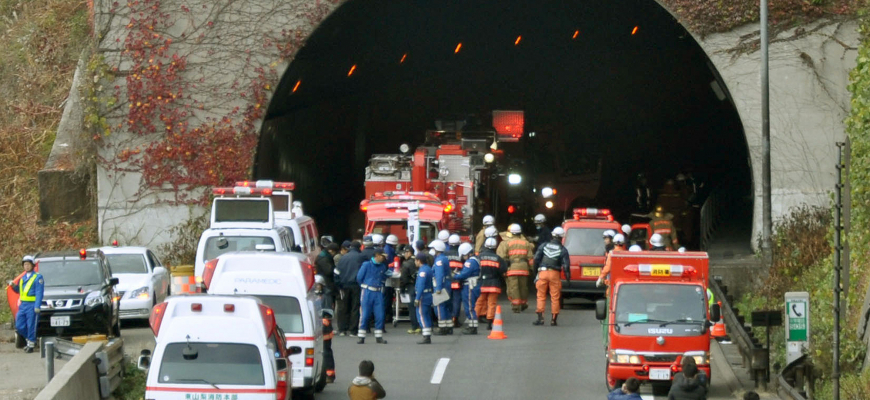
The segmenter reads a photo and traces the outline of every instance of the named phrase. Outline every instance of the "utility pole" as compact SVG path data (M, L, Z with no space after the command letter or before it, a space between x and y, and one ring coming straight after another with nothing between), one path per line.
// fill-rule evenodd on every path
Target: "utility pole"
M834 259L834 280L833 284L834 298L833 306L834 310L833 345L832 388L834 400L839 400L840 388L840 370L839 366L840 352L841 292L841 272L842 268L841 259L841 254L842 246L841 235L843 228L841 219L843 206L842 199L843 184L842 173L844 168L843 159L843 155L845 143L839 142L836 144L838 149L837 178L835 197L835 221L834 250L835 254Z
M768 0L760 0L760 38L761 60L761 96L762 118L762 162L763 210L762 221L763 225L762 236L762 254L767 268L772 265L772 255L771 236L772 232L771 199L770 125L769 108L769 77L768 54Z

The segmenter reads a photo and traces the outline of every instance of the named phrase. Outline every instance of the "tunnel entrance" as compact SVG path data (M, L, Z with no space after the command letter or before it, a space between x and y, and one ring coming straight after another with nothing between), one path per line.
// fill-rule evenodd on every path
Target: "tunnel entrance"
M594 165L599 183L594 195L568 199L555 207L560 214L574 206L611 208L619 221L628 222L637 211L636 190L639 173L644 175L655 199L669 180L675 180L681 173L695 182L695 213L710 199L716 199L716 213L731 241L748 248L751 235L753 186L746 138L730 94L701 47L670 13L653 0L618 0L600 3L564 1L533 3L525 1L393 1L349 0L318 26L282 77L264 121L254 171L255 177L295 181L306 212L317 219L321 231L342 238L358 235L349 227L361 225L358 206L364 195L364 170L371 153L396 153L401 142L419 146L436 119L450 115L486 115L492 110L524 110L526 134L521 142L532 176L553 172L569 179L583 165ZM697 240L700 223L691 228Z

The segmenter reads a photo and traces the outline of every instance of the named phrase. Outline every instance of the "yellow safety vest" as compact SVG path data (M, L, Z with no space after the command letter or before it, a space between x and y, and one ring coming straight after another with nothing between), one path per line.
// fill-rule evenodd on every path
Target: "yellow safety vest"
M29 293L34 283L38 278L38 273L33 273L30 280L26 282L23 276L19 283L19 296L20 301L36 302L36 295L30 295Z
M714 299L714 295L712 291L709 288L705 291L707 291L708 297L708 307L710 307L714 304L715 300Z

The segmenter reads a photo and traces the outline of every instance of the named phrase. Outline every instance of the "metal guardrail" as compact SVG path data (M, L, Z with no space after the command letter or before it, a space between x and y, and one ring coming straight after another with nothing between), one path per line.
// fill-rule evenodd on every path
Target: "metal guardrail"
M101 398L106 399L110 398L115 390L120 386L123 376L124 357L123 346L123 339L116 338L103 344L100 350L95 355L95 363L98 374L98 382ZM81 351L84 345L60 338L52 337L45 340L48 345L43 347L43 359L47 356L69 361ZM48 377L54 377L54 365L53 359L46 363Z
M768 349L761 347L757 340L750 333L751 330L745 326L742 319L733 308L728 300L726 290L721 285L721 278L717 277L711 277L709 288L713 292L714 298L722 302L721 313L725 321L727 333L732 342L736 344L741 355L743 367L751 371L757 387L760 386L766 388L768 380L769 366Z
M812 382L810 374L812 370L811 366L807 363L807 356L804 355L786 366L777 377L777 393L780 399L795 400L805 400L812 399ZM806 394L797 389L797 387L804 387L808 382Z

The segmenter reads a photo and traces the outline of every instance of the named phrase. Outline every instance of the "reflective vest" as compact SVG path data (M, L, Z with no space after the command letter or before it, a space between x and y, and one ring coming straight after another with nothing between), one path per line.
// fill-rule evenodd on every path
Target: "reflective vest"
M19 282L19 289L20 301L32 302L36 302L36 296L29 293L33 285L38 279L38 274L34 272L31 276L30 280L25 282L24 276Z
M706 293L707 291L708 299L708 309L710 306L711 308L714 303L714 295L712 291L708 288L707 287Z

